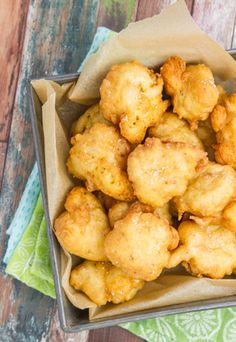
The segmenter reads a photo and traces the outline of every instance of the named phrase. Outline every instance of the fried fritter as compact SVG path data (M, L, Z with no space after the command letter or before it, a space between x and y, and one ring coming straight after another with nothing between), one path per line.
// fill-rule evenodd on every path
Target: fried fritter
M178 231L180 239L180 245L171 255L168 266L170 268L177 266L181 262L188 272L198 277L205 276L215 279L221 279L226 275L230 275L236 266L236 234L220 225L211 225L202 227L193 221L185 221L179 226Z
M143 287L145 283L143 280L131 278L120 269L114 266L112 266L107 274L106 279L106 285L109 295L109 301L110 301L116 304L123 302L128 301L134 297L139 290Z
M212 126L212 114L207 119L203 121L199 121L198 127L196 132L198 136L202 142L204 146L204 147L208 154L208 158L212 161L215 161L215 152L214 147L216 143L216 134ZM226 93L223 87L218 84L217 88L219 92L218 104L222 104L226 95Z
M174 223L173 222L172 217L170 210L170 206L169 202L165 204L161 207L157 208L154 209L154 213L159 217L162 219L166 219L169 223L170 224Z
M188 120L192 127L195 128L197 121L207 119L207 118L217 103L219 92L215 84L213 75L210 69L205 64L191 65L186 66L186 62L181 58L177 56L173 56L168 59L161 68L161 74L163 78L166 92L172 97L173 109L174 113L177 113L180 117Z
M113 207L116 204L121 202L117 200L112 197L109 196L105 194L101 191L97 191L94 193L101 203L106 210L106 211L110 211L108 210Z
M72 271L70 277L70 285L76 289L76 290L80 290L86 294L92 301L98 305L105 305L107 302L107 293L105 284L105 280L106 274L110 268L110 264L103 262L98 262L84 261L83 263L75 267Z
M69 172L78 178L86 181L86 186L89 191L100 190L104 193L118 200L129 201L133 199L133 190L126 173L126 167L127 157L130 151L130 147L127 141L121 137L118 131L115 127L110 127L104 124L97 123L83 134L77 134L72 140L73 147L71 149L67 164Z
M236 201L233 201L229 203L225 208L222 215L222 220L225 227L236 233Z
M163 207L155 208L155 209L150 206L149 205L138 202L120 202L111 207L108 214L110 225L112 227L114 226L115 222L124 218L128 212L131 206L137 208L135 209L142 207L145 212L149 212L153 213L162 219L166 219L169 223L170 224L172 224L172 216L169 209L169 203L166 203Z
M163 101L162 99L163 81L160 75L156 74L145 66L136 61L135 61L112 66L112 67L104 80L100 88L101 99L100 104L100 109L106 119L111 121L115 125L119 125L122 135L129 141L134 144L138 144L144 139L147 128L157 123L162 115L169 105L169 101Z
M108 302L112 302L116 304L127 301L133 298L136 294L144 285L144 281L132 278L126 275L126 274L116 267L111 265L109 262L98 262L84 261L83 263L77 266L72 270L70 278L70 285L74 287L76 290L80 290L86 294L92 301L98 305L104 305Z
M99 109L99 104L95 104L87 109L85 113L79 117L79 119L73 123L72 128L72 136L73 136L79 133L81 134L88 130L96 123L103 123L111 127L112 123L104 118Z
M110 230L108 219L100 202L92 193L81 187L76 187L69 193L66 199L65 206L66 211L61 214L55 221L54 227L56 236L62 247L72 254L91 260L98 261L108 260L107 259L104 252L104 241L105 237Z
M177 115L170 112L165 112L162 116L158 125L148 128L148 135L151 137L155 137L165 142L182 142L191 144L201 149L204 149L201 141L195 132L191 130L188 124L185 120L179 118Z
M203 121L199 121L198 127L196 132L199 138L202 142L206 151L207 151L208 156L209 160L215 161L215 153L214 146L216 143L216 135L212 127L210 117L207 120Z
M236 194L236 171L231 167L226 165L222 165L212 162L208 162L190 181L186 191L183 195L176 198L174 200L180 216L186 211L200 217L209 216L214 216L221 212L228 203Z
M206 153L199 149L189 144L177 142L162 142L156 138L146 138L144 145L138 145L130 154L128 158L128 165L127 169L129 179L132 183L135 194L139 200L143 203L149 204L155 208L157 207L161 207L175 196L183 194L187 187L188 182L195 174L195 170L200 160L205 157Z
M178 234L176 230L168 224L167 220L161 219L154 214L149 212L145 212L145 207L141 205L133 205L129 210L125 217L115 222L113 230L107 235L105 243L105 251L108 258L114 265L120 268L131 277L148 281L156 279L160 274L168 262L170 254L170 250L174 249L178 244Z
M111 228L112 227L114 227L115 222L117 222L119 220L124 218L129 210L130 206L131 206L131 202L121 202L114 205L114 206L109 209L109 211L108 216Z
M217 105L214 109L211 115L211 120L213 128L216 132L216 137L217 143L215 146L215 158L218 163L231 165L232 167L236 168L236 93L228 96L224 96L223 100L221 105Z

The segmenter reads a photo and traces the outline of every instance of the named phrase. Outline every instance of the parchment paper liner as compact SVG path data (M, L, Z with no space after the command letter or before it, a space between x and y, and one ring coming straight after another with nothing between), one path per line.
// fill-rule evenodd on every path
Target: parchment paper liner
M47 190L49 206L49 213L52 225L57 215L63 210L63 205L67 192L74 186L75 182L69 175L65 165L69 149L69 128L74 119L85 109L80 105L76 105L69 101L67 96L69 90L69 99L80 104L88 104L94 102L99 95L99 88L101 81L105 76L110 66L116 63L137 59L149 67L157 67L168 57L172 55L180 55L189 62L201 62L209 65L217 79L226 80L227 89L235 89L236 63L228 53L198 28L192 19L183 0L181 0L164 10L160 15L131 24L124 30L104 44L98 51L90 57L84 67L77 83L73 85L71 83L60 86L51 81L41 80L31 82L43 105L43 122L47 185ZM109 304L105 306L98 307L83 294L74 290L68 283L71 266L78 263L78 258L72 257L66 252L62 250L62 285L71 303L81 309L90 308L90 319L100 318L125 313L169 305L236 295L236 279L215 280L204 278L196 278L186 274L182 268L174 269L160 276L156 281L147 283L134 299L128 302L117 305Z

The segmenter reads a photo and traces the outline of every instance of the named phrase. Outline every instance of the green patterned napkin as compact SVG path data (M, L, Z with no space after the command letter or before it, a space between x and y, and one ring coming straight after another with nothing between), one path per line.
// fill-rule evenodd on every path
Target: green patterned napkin
M13 254L10 259L6 269L6 273L10 274L27 285L34 288L43 293L53 298L56 298L50 261L48 240L47 239L46 225L44 216L44 212L42 204L42 198L40 193L30 221L24 232L24 233Z
M236 342L236 308L230 308L228 309L224 309L210 310L188 313L168 316L161 318L128 323L122 325L122 327L150 342L226 342Z

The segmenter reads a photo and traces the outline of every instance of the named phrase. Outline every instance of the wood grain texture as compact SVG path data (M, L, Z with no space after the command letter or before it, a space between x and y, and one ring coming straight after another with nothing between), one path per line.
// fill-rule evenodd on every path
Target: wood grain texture
M2 178L4 169L5 161L5 156L7 148L7 142L0 142L0 191L1 193Z
M232 40L231 49L236 49L236 18L235 16L234 29Z
M175 0L149 0L145 1L143 0L139 0L137 8L136 20L140 20L146 18L146 17L150 17L156 14L158 14L165 8L171 4L175 2ZM193 0L185 0L186 3L191 14L193 4Z
M21 53L23 44L26 20L28 9L28 4L29 0L10 0L6 1L0 1L0 30L1 34L0 55L0 94L1 92L0 101L0 141L7 141L9 135L9 131L16 88L21 58Z
M124 28L131 21L135 21L137 6L139 1L131 0L128 1L124 0L105 0L99 2L97 17L97 26L104 26L118 32Z
M232 43L234 28L236 12L236 2L231 0L218 0L216 1L207 0L203 1L195 1L193 8L193 17L197 24L207 33L226 49L231 49Z
M52 318L50 326L47 337L49 342L86 342L88 341L89 331L83 331L80 333L67 334L65 333L61 330L59 321L58 312L55 305L55 307L52 314Z
M93 38L95 27L97 8L97 1L93 0L84 1L60 0L49 1L31 0L23 51L23 60L17 89L7 155L0 199L0 224L2 228L0 235L0 258L4 255L6 243L6 230L11 220L16 208L35 159L29 111L29 103L26 90L27 80L31 77L42 76L48 74L68 73L76 71L80 63L86 55ZM4 291L3 303L1 303L0 322L1 327L0 334L2 341L33 341L40 341L46 338L51 327L51 321L54 310L54 301L12 278L1 274L0 279L0 286ZM56 340L55 329L51 333L51 341ZM4 272L4 264L0 263L0 273Z
M90 331L89 336L88 342L139 342L144 341L144 340L134 335L119 327L110 327L112 328L100 329Z

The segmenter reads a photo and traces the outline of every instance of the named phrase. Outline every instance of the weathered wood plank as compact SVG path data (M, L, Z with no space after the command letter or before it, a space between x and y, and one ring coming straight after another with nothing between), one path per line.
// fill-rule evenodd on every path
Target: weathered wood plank
M99 1L99 5L97 17L97 26L104 26L118 32L126 26L131 21L135 21L136 12L138 1L132 0L127 1L125 0L105 0L103 1Z
M92 331L90 331L89 336L88 342L122 342L120 341L129 342L140 342L144 340L138 337L119 327L111 327L113 328L99 329Z
M16 1L14 0L0 1L0 30L1 34L0 55L0 106L1 110L0 115L0 141L6 141L8 138L16 87L18 76L21 57L21 52L23 44L26 20L29 0L22 0Z
M0 225L2 229L0 233L0 258L4 254L6 243L6 229L11 220L21 195L35 159L33 145L28 100L26 90L27 79L31 76L35 77L47 74L68 73L76 71L80 63L86 55L94 35L97 9L97 0L76 1L60 0L49 1L31 0L23 51L23 58L16 96L7 155L0 199ZM4 300L1 304L0 321L1 328L0 333L4 341L40 341L47 338L51 323L52 315L54 308L54 301L7 276L1 275L0 280L0 286L5 292L3 296ZM50 335L52 341L56 341L55 328ZM4 272L4 265L0 264L0 271Z
M138 6L137 7L137 11L136 20L140 20L146 18L146 17L150 17L156 14L158 14L165 8L171 4L175 2L175 0L146 0L148 1L139 0ZM192 9L193 1L194 0L185 0L186 3L191 14Z
M5 142L0 142L0 191L1 193L2 178L5 162L5 156L7 147L7 143Z
M207 0L203 1L195 1L193 8L193 17L196 22L202 29L219 43L226 49L230 49L231 47L233 36L235 19L236 11L236 6L235 1L227 0L220 0L214 1Z
M232 40L231 49L236 49L236 19L235 17L234 27L234 31Z
M53 315L51 323L49 332L47 337L49 342L86 342L88 341L89 331L83 331L80 333L67 334L65 333L61 330L59 320L58 313L55 306L54 312L53 310Z

